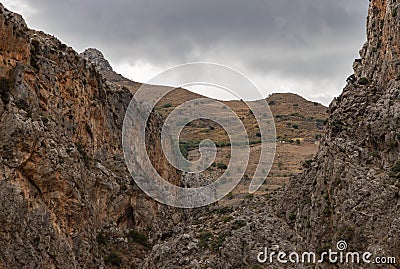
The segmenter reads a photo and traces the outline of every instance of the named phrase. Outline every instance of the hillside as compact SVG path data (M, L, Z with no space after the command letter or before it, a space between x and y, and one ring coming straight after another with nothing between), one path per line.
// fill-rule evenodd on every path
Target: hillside
M54 37L28 28L21 16L6 10L0 3L0 136L0 268L285 268L399 268L400 254L400 51L400 2L390 0L371 0L367 21L367 40L353 66L354 74L348 78L342 94L331 103L326 117L326 108L293 94L272 94L267 100L274 114L279 140L275 162L265 187L255 195L244 193L247 176L239 187L222 201L203 208L182 210L157 203L140 190L125 166L121 140L123 119L130 100L140 85L116 74L100 52L92 49L80 55ZM214 180L224 167L209 168L203 175L187 175L173 168L162 153L160 138L165 117L176 105L199 96L183 89L177 89L160 102L148 121L147 152L155 168L175 186ZM326 259L321 263L261 263L256 259L260 251L314 252L319 255L329 250L339 250L337 243L344 240L348 252L370 252L373 257L396 258L397 264L365 264L330 262ZM182 152L192 159L198 157L196 147L199 140L212 137L219 146L218 162L225 163L229 155L226 134L210 121L197 120L186 127L180 142ZM252 143L252 164L257 158L258 130L251 112L242 101L225 102L243 118ZM134 151L138 172L150 169L144 162L146 152ZM141 104L132 103L140 110L146 110ZM142 117L139 112L132 120L139 121ZM247 172L249 178L254 168L250 165Z
M327 115L327 108L316 102L309 101L296 94L288 93L280 93L271 95L266 99L274 116L278 142L274 164L268 177L267 186L258 193L262 194L280 188L288 182L289 177L303 171L305 161L312 159L317 151ZM218 152L215 163L229 164L230 154L229 138L224 130L217 124L209 120L201 119L192 122L186 126L180 136L181 150L189 160L195 160L199 157L198 144L205 139L210 139L215 142L218 147ZM261 139L258 135L259 129L257 122L246 103L242 101L224 101L238 116L242 121L247 131L251 145L251 152L249 165L245 177L252 178L258 163ZM101 52L95 49L88 49L80 55L94 63L105 78L123 87L129 88L132 92L136 92L140 85L125 78L113 71L110 65ZM188 101L206 97L200 95L178 87L161 99L156 107L156 111L165 119L178 106ZM223 170L212 167L199 176L208 182L222 174ZM233 192L241 194L237 197L242 199L247 191L245 183Z

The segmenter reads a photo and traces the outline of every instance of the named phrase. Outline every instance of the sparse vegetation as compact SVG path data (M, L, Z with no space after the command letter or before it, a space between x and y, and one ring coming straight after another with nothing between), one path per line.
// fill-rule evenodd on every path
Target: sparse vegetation
M115 251L111 251L104 259L105 264L120 267L122 263L122 259L121 258Z
M12 83L12 81L8 79L4 78L1 78L0 81L0 97L2 101L4 104L8 104L10 99L10 90Z
M232 227L233 230L237 230L245 226L246 226L246 222L243 220L235 220L235 221Z
M351 75L346 79L347 83L352 84L356 83L356 78L354 74Z
M128 235L132 240L134 242L142 245L146 247L149 247L149 243L148 243L146 235L137 231L133 230L131 230Z
M162 105L162 108L168 108L172 107L172 104L170 103L166 103Z
M364 77L363 77L359 79L358 84L363 85L367 85L369 82L368 78Z
M204 231L200 233L199 238L198 245L200 248L204 248L208 247L208 244L212 236L213 236L211 232L207 231Z
M217 162L216 164L215 162L215 167L222 170L226 170L228 168L227 165L221 162Z
M225 217L221 220L225 223L227 223L233 220L233 217L231 216L227 216Z
M392 11L392 15L393 17L397 17L397 11L398 13L397 8L394 8Z
M296 216L295 212L291 212L288 216L289 221L293 222L294 221L296 220Z
M389 175L389 176L395 178L399 178L400 180L400 161L397 161L392 167L390 172Z
M96 237L96 240L98 244L105 245L107 244L107 240L103 233L99 232Z
M311 160L305 160L302 165L304 168L310 168L312 164L314 161L310 159Z
M245 195L245 199L250 199L254 198L254 195L249 193Z

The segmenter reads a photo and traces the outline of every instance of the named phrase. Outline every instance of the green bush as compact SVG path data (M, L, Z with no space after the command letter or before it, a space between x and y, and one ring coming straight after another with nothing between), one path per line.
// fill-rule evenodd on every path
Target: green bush
M221 220L225 223L227 223L233 220L233 217L231 216L227 216L225 217Z
M146 247L150 247L149 246L146 235L144 235L144 234L134 230L130 230L128 235L134 242L142 245Z
M312 163L315 161L312 160L307 160L303 162L302 166L305 168L310 168Z
M356 83L356 76L353 74L349 76L346 80L347 83L352 84Z
M257 132L256 135L257 137L261 137L262 136L260 132Z
M0 81L0 97L4 104L8 104L10 99L10 89L12 85L12 81L8 79L4 78L1 78Z
M396 178L400 178L400 161L397 161L392 167L390 172L389 175L391 177Z
M223 163L219 162L215 164L217 165L216 166L218 169L225 170L227 169L227 165Z
M396 173L400 172L400 161L398 161L393 165L391 171L392 169L392 172Z
M291 212L288 217L289 220L291 221L295 221L296 220L296 216L295 212Z
M299 126L297 124L293 124L292 127L292 128L297 129L299 129Z
M358 83L361 85L367 85L369 82L368 78L364 77L363 77L359 79Z
M107 265L111 265L120 267L122 262L122 260L121 258L116 252L112 251L104 258L104 260Z
M243 220L235 220L235 221L232 227L233 230L237 230L245 226L246 226L246 222Z
M103 233L101 233L101 232L97 234L96 240L98 244L105 245L107 244L107 240Z
M199 238L198 245L200 248L204 248L208 247L208 244L213 235L212 234L212 233L208 231L204 231L200 233Z
M320 134L316 134L315 137L316 140L320 140L322 137L322 135Z
M245 195L245 199L250 199L254 198L254 195L249 193Z
M162 108L168 108L172 107L172 104L170 103L166 103L162 105Z

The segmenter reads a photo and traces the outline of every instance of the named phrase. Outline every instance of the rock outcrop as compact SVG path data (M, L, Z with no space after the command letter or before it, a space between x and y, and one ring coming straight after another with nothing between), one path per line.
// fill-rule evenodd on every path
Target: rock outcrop
M289 268L294 264L257 264L255 249L261 251L263 246L269 247L271 251L284 251L288 254L292 251L314 251L321 253L329 249L336 250L337 241L345 240L347 244L346 252L372 252L374 257L395 257L398 264L385 264L325 263L316 265L308 264L295 264L295 268L307 267L312 268L397 268L400 260L400 126L400 59L399 55L400 29L400 2L389 0L372 0L370 4L367 26L368 39L360 53L361 58L354 61L354 74L348 78L348 83L342 94L331 103L324 135L317 155L313 161L306 164L309 168L303 173L293 178L283 192L278 192L268 197L251 198L233 212L226 210L219 216L203 214L201 224L195 221L183 228L181 233L154 247L152 255L147 257L146 264L151 268L167 264L171 267L190 268L281 268ZM239 228L233 225L241 220L245 220Z
M360 53L361 59L355 60L354 67L355 74L349 77L347 85L340 96L331 103L329 110L330 114L318 154L311 168L302 175L293 180L287 188L287 192L281 206L281 214L285 216L296 216L293 227L309 245L322 249L335 244L338 240L346 240L351 250L360 251L369 251L377 255L395 257L400 262L400 158L400 50L400 3L389 0L373 0L370 4L367 26L368 39Z
M180 220L181 212L161 206L140 192L126 169L121 144L121 132L124 115L132 95L128 89L106 82L95 66L80 56L70 48L51 36L28 29L23 19L0 5L0 209L0 268L100 268L107 264L121 264L135 268L152 243L166 227L172 227ZM149 154L172 183L179 184L180 176L168 163L161 153L161 143L154 142ZM157 142L160 135L159 119L154 113L151 118L148 139ZM104 62L100 62L100 69L111 68Z
M135 89L140 85L113 75L109 65L101 54L94 50L86 51L83 55L87 60L53 37L40 32L29 30L21 17L0 7L0 206L0 268L102 268L109 266L152 268L286 268L366 268L355 264L262 264L257 263L257 253L267 247L275 251L323 251L329 248L334 249L338 240L346 240L349 251L371 252L376 256L394 257L400 262L400 132L400 60L399 56L400 24L400 3L392 0L371 0L367 25L368 39L354 65L354 74L348 78L348 84L341 95L332 102L322 141L316 158L307 164L307 171L293 178L285 189L261 196L248 196L240 205L229 206L229 200L222 206L216 204L206 208L181 211L159 205L139 191L125 167L120 139L124 113ZM162 118L154 113L149 122L150 134L146 137L153 142L148 151L156 168L174 184L180 184L180 174L168 164L163 156L159 139ZM370 264L368 268L397 268L399 266Z

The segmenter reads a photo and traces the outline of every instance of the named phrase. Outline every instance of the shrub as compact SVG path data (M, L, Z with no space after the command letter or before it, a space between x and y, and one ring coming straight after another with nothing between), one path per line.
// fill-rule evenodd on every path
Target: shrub
M164 104L163 104L162 108L168 108L172 107L172 104L170 103L166 103Z
M207 231L204 231L200 233L199 238L198 245L200 248L204 248L208 247L208 244L212 236L213 236L211 232Z
M296 129L299 129L299 126L295 124L294 125L293 123L292 128Z
M210 125L209 128L211 130L215 130L215 127L214 127Z
M7 78L1 78L0 81L0 97L4 104L8 104L10 99L10 92L11 84L12 84L11 80L5 79Z
M96 240L98 244L105 245L107 244L107 240L103 233L101 233L101 232L97 234Z
M231 216L227 216L225 217L221 220L225 223L227 223L231 221L232 219L233 221L233 217Z
M188 157L188 151L189 153L188 144L186 143L179 143L179 146L181 154L186 158Z
M392 15L393 17L397 17L397 9L396 8L392 10Z
M231 200L232 198L233 200L233 193L231 192L229 192L227 196L227 199Z
M296 217L296 216L295 212L291 212L288 216L288 219L291 221L295 221Z
M354 84L356 82L356 78L354 74L351 75L346 79L347 83Z
M257 137L261 137L261 133L259 132L257 132L256 135Z
M300 145L299 144L302 142L298 139L296 139L296 144Z
M144 235L144 234L134 230L130 230L128 235L134 242L142 245L146 247L150 247L149 246L146 235Z
M223 163L219 162L215 164L217 165L216 166L218 169L225 170L227 169L227 165Z
M271 106L276 104L276 102L274 101L269 101L268 104L269 105Z
M400 161L397 161L392 167L390 172L389 175L389 176L395 178L399 178L400 180Z
M222 207L218 209L218 213L221 214L226 215L224 214L229 214L233 212L233 209L230 207Z
M320 134L316 134L315 137L316 140L320 140L322 137L322 135Z
M245 195L245 199L250 199L254 198L254 195L249 193Z
M302 166L305 168L310 168L312 163L313 163L313 160L307 160L303 162Z
M105 263L111 265L120 267L122 262L122 260L121 258L116 252L112 251L104 258Z
M400 161L397 161L393 166L391 170L392 170L392 172L396 173L400 172Z
M363 77L359 79L358 83L361 85L367 85L369 82L368 78L364 77Z
M243 220L235 220L235 221L232 227L233 230L237 230L245 226L246 226L246 222Z

